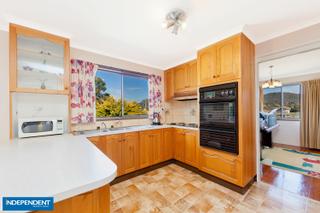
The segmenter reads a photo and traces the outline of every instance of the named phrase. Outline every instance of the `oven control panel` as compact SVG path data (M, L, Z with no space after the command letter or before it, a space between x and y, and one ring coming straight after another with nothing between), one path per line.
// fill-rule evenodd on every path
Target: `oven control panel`
M236 92L234 88L229 88L231 89L223 89L219 90L207 91L200 93L200 98L203 100L211 100L225 98L235 98L235 94Z

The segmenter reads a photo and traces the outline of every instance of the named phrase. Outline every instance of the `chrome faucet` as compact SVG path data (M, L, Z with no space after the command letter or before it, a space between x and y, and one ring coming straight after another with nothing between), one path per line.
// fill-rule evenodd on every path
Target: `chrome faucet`
M105 122L101 122L101 126L104 126L104 129L107 129L107 126Z

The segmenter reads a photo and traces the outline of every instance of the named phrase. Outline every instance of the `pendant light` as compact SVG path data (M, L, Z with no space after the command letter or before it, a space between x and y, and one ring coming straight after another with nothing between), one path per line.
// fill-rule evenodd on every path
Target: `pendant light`
M269 66L270 70L270 80L266 81L262 84L262 88L272 88L281 87L282 85L281 81L277 80L274 80L273 77L273 67L275 66L271 65Z

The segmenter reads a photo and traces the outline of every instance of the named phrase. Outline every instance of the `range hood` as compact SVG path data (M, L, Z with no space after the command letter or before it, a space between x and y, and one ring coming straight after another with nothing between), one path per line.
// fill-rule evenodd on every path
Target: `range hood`
M180 101L186 101L193 100L197 100L198 96L197 98L197 91L195 90L193 91L179 92L175 92L174 95L173 100Z

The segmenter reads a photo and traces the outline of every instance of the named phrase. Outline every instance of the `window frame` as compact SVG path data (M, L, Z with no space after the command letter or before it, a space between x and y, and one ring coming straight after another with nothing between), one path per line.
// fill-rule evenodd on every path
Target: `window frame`
M125 75L127 76L131 76L143 78L147 80L148 82L148 74L142 73L126 70L116 68L102 65L98 65L97 71L103 71L115 73L122 75L121 76L121 116L109 117L97 117L96 115L96 120L99 121L117 120L121 120L140 119L145 119L149 118L148 112L147 114L135 115L124 115L124 88L123 79ZM149 95L149 90L148 93Z
M302 89L300 81L299 83L293 83L285 84L280 87L281 109L281 113L280 111L281 118L278 118L277 116L277 120L284 121L300 121L301 119L301 109L302 99L301 97L302 93ZM288 86L299 86L300 92L299 100L300 108L300 114L299 118L291 118L293 119L288 118L284 118L283 110L284 102L283 87L287 87ZM264 93L263 95L265 95Z

